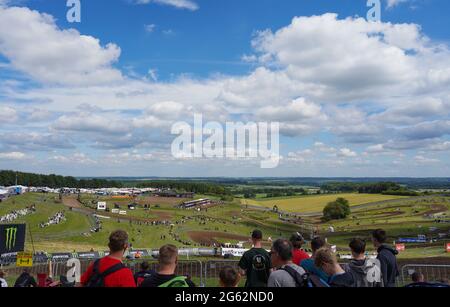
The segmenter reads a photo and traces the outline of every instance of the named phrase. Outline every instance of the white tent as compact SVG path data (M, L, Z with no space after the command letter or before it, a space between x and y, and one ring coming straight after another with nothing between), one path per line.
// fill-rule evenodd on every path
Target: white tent
M0 189L0 201L7 199L9 195L9 191L8 190Z

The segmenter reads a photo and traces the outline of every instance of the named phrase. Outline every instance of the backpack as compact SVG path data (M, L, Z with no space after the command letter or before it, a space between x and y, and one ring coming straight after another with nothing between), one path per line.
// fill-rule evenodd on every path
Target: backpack
M158 287L173 288L184 288L189 287L189 285L186 280L188 278L185 276L178 276L174 278L158 286Z
M99 259L94 262L93 272L86 285L86 287L97 288L101 287L105 287L104 280L107 276L118 271L123 269L126 268L124 264L123 263L119 263L115 265L112 266L103 272L101 274L99 269L100 265L100 260L102 259Z
M327 283L317 276L309 273L301 274L297 271L291 267L287 266L284 267L280 269L283 270L287 272L294 280L296 284L296 287L305 287L309 288L320 287L330 287Z
M345 271L349 273L353 276L354 282L354 287L383 287L383 282L381 270L381 265L378 259L367 259L365 263L366 272L362 273L355 270L349 265L346 266Z
M136 274L135 279L137 287L140 287L145 280L146 279L152 275L152 273L148 272L140 272Z

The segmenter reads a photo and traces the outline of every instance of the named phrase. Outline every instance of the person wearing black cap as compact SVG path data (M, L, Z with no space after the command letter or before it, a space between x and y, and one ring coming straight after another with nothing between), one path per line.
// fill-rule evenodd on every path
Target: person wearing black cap
M271 272L271 260L270 255L262 246L262 242L263 236L261 230L254 230L252 234L252 238L253 248L244 253L244 254L240 260L239 265L242 271L242 274L246 274L247 278L245 286L250 288L255 287L267 287L268 278Z
M291 236L290 241L292 244L293 248L292 255L293 253L292 262L295 264L299 266L303 260L308 259L311 257L304 251L301 248L304 243L304 238L298 231Z

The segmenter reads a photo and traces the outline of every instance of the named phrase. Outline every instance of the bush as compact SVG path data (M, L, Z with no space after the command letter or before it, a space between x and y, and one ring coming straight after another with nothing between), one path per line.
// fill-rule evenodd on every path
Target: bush
M326 207L324 208L323 213L323 219L326 221L340 219L344 219L350 215L351 213L349 202L349 201L343 198L337 198L336 201L328 203Z

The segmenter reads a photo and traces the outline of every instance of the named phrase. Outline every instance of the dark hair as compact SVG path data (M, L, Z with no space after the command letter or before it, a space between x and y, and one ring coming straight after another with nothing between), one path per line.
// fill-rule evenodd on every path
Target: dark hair
M313 251L316 251L325 246L326 244L325 240L322 237L318 236L316 237L314 237L311 241L311 247Z
M291 242L285 239L277 239L273 244L272 248L279 256L283 261L288 261L292 259L293 246L292 246Z
M364 240L357 238L355 238L350 241L349 246L353 253L357 254L361 254L365 253L366 243Z
M3 278L5 276L5 272L0 270L0 278Z
M377 229L372 232L372 237L377 241L380 243L385 243L387 239L386 231L382 229Z
M145 271L149 270L150 266L148 262L146 261L145 261L141 263L140 266L141 270L144 271Z
M292 245L295 249L300 249L302 246L304 242L304 238L303 237L299 232L295 233L290 237L290 241Z
M128 244L128 233L122 230L116 230L110 234L108 247L109 247L111 252L116 252L124 250L126 244Z
M223 286L228 287L235 287L239 281L240 277L239 273L233 267L229 266L224 266L221 270L219 274L220 281L222 282Z
M160 248L159 253L159 263L162 265L170 265L175 263L177 255L178 255L178 249L176 246L172 245L168 244L170 245L165 245Z
M415 283L419 282L424 279L424 275L423 274L418 272L414 272L411 277L412 281Z
M254 230L252 233L252 238L256 240L262 240L263 236L262 232L259 230Z

